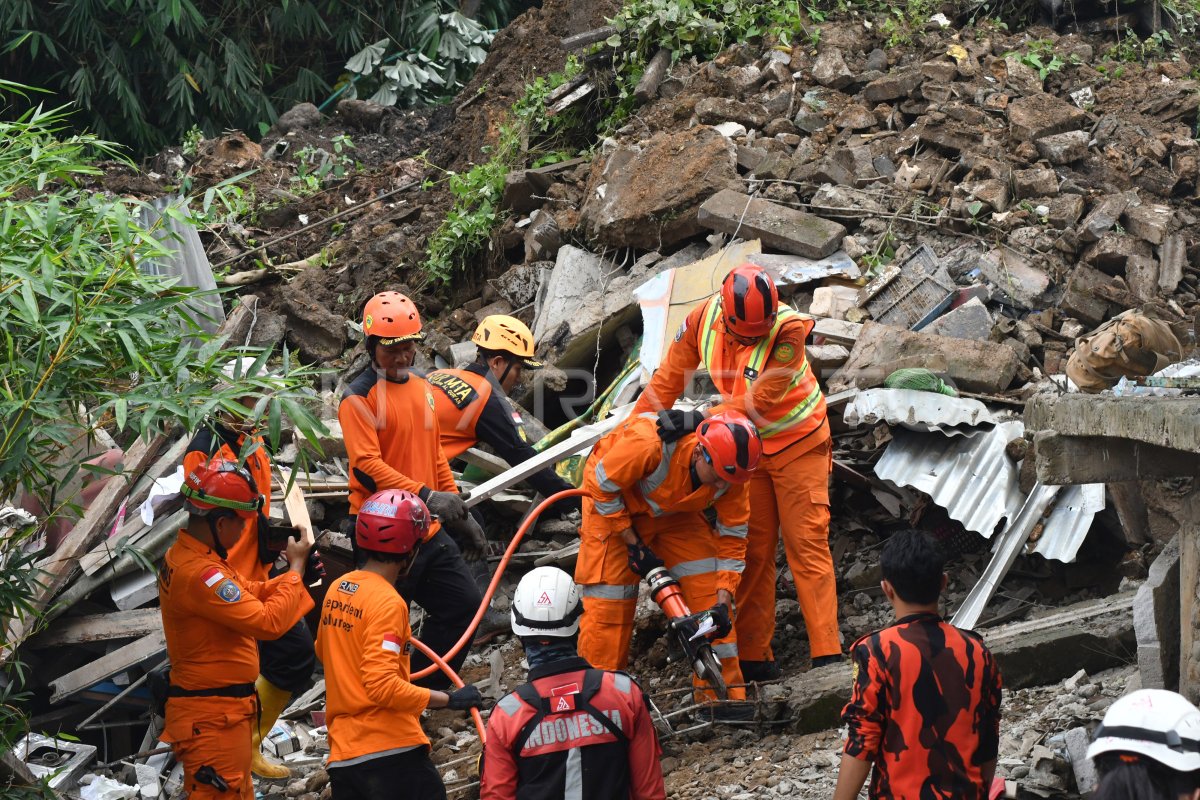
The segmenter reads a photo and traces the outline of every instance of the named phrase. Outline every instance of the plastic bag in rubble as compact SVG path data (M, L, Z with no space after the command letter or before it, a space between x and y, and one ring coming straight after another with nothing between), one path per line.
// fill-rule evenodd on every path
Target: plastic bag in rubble
M902 368L894 371L888 375L883 384L885 388L932 392L954 397L958 396L957 391L931 370L923 368Z
M84 800L129 800L139 795L139 787L127 785L111 778L99 775L88 775L81 778L80 797ZM82 783L90 777L90 782Z
M1082 393L1098 393L1115 386L1122 377L1145 377L1181 359L1182 346L1166 322L1148 316L1139 310L1130 309L1109 320L1090 334L1079 338L1067 364L1066 374Z

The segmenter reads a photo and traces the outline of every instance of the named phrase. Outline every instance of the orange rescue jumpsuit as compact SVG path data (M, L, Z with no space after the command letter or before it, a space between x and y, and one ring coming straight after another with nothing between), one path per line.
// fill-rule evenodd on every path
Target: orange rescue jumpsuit
M736 595L745 559L749 506L747 485L731 484L722 490L707 484L694 488L691 460L698 441L694 433L666 445L659 439L654 415L631 417L597 443L585 466L583 520L575 580L580 586L585 611L580 622L578 653L596 668L621 671L627 667L640 578L629 569L626 544L618 534L631 526L680 582L688 606L696 613L714 606L719 588ZM742 684L736 635L732 634L713 644L727 685ZM711 526L703 512L711 507L716 511L716 529ZM732 700L744 698L744 689L729 689ZM697 689L706 685L696 679Z
M812 658L841 653L835 574L828 541L829 511L829 478L832 466L832 446L824 398L805 357L804 344L814 322L782 304L774 330L756 345L744 346L727 334L719 310L719 297L714 297L692 310L634 409L637 414L671 408L698 365L705 364L725 403L712 411L731 408L743 411L756 423L763 438L764 456L750 482L751 515L745 569L736 598L738 609L736 625L740 657L749 662L774 660L770 644L775 628L776 547L780 532L808 633Z
M430 690L409 683L411 635L407 603L382 576L362 569L345 574L325 597L316 644L317 653L325 668L327 695L327 720L331 749L328 767L337 768L339 763L417 746L428 747L429 741L418 721L429 702Z
M158 577L163 626L170 663L172 690L196 693L201 696L170 696L167 701L166 720L162 741L171 744L184 767L184 786L190 798L240 798L253 800L254 790L250 772L252 727L257 714L253 685L260 672L256 639L275 639L297 623L314 605L299 575L291 571L265 582L243 579L231 566L200 541L183 531L167 553ZM224 793L196 780L196 771L210 765L230 788ZM236 695L244 688L242 696L203 695L207 691L225 689L227 694Z

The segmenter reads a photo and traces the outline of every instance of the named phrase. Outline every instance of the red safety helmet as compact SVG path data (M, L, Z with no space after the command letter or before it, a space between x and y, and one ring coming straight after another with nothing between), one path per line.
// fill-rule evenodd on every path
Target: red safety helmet
M249 472L235 462L222 459L213 459L188 473L181 488L181 493L193 507L195 512L205 515L216 509L231 510L244 519L255 519L264 505L264 498L258 491Z
M723 480L734 483L743 483L749 480L752 472L756 469L762 455L762 442L758 430L746 415L736 411L726 411L714 415L701 422L696 431L703 454Z
M386 489L372 495L360 506L356 526L356 541L360 548L377 552L402 555L414 550L418 543L423 540L430 526L430 514L424 502L416 495L406 490Z
M725 277L721 290L722 313L727 329L735 335L750 338L766 337L774 325L778 308L778 291L772 278L762 267L751 263L744 263L733 270Z
M368 301L364 309L363 320L363 331L365 336L378 338L380 344L386 346L409 340L419 340L423 338L422 325L418 310L411 299L396 291L387 291L376 294Z

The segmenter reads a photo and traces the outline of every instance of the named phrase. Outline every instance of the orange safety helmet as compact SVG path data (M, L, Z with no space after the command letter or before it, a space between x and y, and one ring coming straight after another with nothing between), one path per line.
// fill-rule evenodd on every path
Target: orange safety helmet
M767 335L773 327L776 319L779 301L777 287L768 272L760 266L750 263L743 263L728 274L722 283L721 292L722 313L727 329L735 335L750 338L759 338Z
M406 490L386 489L371 495L362 505L357 516L355 536L359 547L371 551L402 555L414 550L423 539L430 526L430 515L426 506L417 495Z
M526 368L539 369L545 365L534 358L534 343L532 334L526 325L514 317L507 315L490 315L482 320L473 334L471 341L481 349L508 353L521 362Z
M376 294L368 301L364 309L362 322L364 335L378 340L378 344L386 346L405 341L423 339L422 325L418 310L410 298L396 291L387 291Z
M707 418L697 427L696 434L705 457L723 479L733 483L746 483L757 466L762 455L762 442L758 430L747 416L737 411L725 411Z
M193 512L203 516L216 509L232 510L242 519L255 519L264 506L264 498L258 491L249 472L235 462L223 459L213 459L188 473L180 491L193 508Z

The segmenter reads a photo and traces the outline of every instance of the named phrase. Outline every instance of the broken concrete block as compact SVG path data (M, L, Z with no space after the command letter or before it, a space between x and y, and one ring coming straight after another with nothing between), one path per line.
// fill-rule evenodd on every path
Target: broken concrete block
M745 239L760 238L765 245L808 258L820 259L830 255L837 250L848 230L840 224L764 200L751 198L729 188L716 193L701 205L698 216L699 224L724 233L735 234Z
M1133 619L1137 646L1138 663L1143 688L1174 689L1178 686L1179 670L1180 612L1180 542L1177 534L1165 547L1152 564L1147 578L1135 595L1133 607Z
M862 93L865 100L871 105L892 101L909 96L922 83L923 77L919 68L911 68L892 72L872 81L865 86Z
M873 113L866 107L860 104L849 104L837 116L834 121L835 126L843 130L869 130L876 127L878 123Z
M1012 136L1018 140L1033 141L1056 134L1079 129L1087 119L1087 113L1056 96L1043 93L1037 93L1013 100L1009 105L1007 111Z
M807 108L801 108L794 117L793 121L800 130L810 134L825 127L827 123L826 119L820 114Z
M553 263L546 262L529 263L514 266L496 278L489 281L493 288L516 308L523 307L534 300L541 278L541 270L553 268Z
M1131 197L1124 193L1104 196L1084 219L1077 231L1078 239L1080 243L1086 244L1098 241L1102 235L1111 230L1116 224L1131 201Z
M526 228L524 236L525 256L525 263L550 260L555 258L559 249L562 245L562 233L554 217L542 209L538 209L533 212L530 223Z
M694 110L701 123L711 125L727 122L736 122L749 128L762 129L770 119L770 115L765 107L758 103L748 103L728 98L718 98L708 97L697 102Z
M941 316L920 331L928 334L960 339L969 339L983 341L989 339L994 321L986 306L977 298L973 298L965 304Z
M622 148L611 154L602 174L594 175L581 211L581 224L591 237L602 244L651 250L669 247L704 230L696 221L696 213L702 201L725 188L742 185L736 170L736 150L733 143L710 127L698 126L678 133L658 133L641 148Z
M610 271L613 267L598 256L572 245L565 245L560 250L549 280L546 285L534 318L533 331L535 339L540 341L544 335L555 329L563 322L569 321L583 310L582 303L589 293L603 291L605 280L606 265Z
M1102 235L1098 241L1088 246L1081 255L1083 261L1111 275L1123 274L1128 259L1134 256L1151 257L1151 246L1142 240L1126 234L1111 231Z
M475 361L477 357L477 347L473 342L467 341L454 343L450 348L451 357L449 360L453 368L461 368Z
M1039 310L1046 305L1051 284L1050 276L1014 251L1006 248L996 248L981 258L979 264L982 274L998 291L998 296L1011 304L1024 309Z
M854 76L846 64L841 50L837 48L827 48L820 52L812 67L813 80L822 85L837 90L841 90L853 82Z
M977 200L987 205L992 211L1003 212L1008 208L1010 201L1008 182L1000 179L988 179L961 184L960 188L972 199ZM984 212L981 208L979 214L972 215L977 217Z
M1158 254L1160 263L1159 276L1159 288L1162 293L1168 295L1173 293L1182 279L1187 260L1186 244L1184 238L1181 234L1174 234L1167 237L1158 249Z
M1066 165L1082 159L1087 155L1088 145L1091 136L1085 131L1070 131L1065 133L1057 134L1040 138L1035 142L1039 155L1054 165Z
M1099 779L1097 771L1093 762L1086 754L1091 741L1091 736L1085 727L1077 727L1067 731L1065 735L1065 741L1078 792L1085 797L1094 792L1098 785Z
M540 207L543 201L534 199L534 195L538 194L528 179L525 170L517 170L507 174L505 178L505 185L501 201L502 208L508 209L517 214L527 214Z
M1154 245L1161 245L1169 232L1173 221L1174 213L1170 206L1149 203L1139 205L1126 208L1123 215L1123 224L1128 232Z
M858 293L857 288L836 285L817 287L813 293L813 300L809 309L809 315L837 319L845 319L845 312L856 306Z
M1049 210L1046 216L1048 222L1053 228L1064 230L1074 225L1079 220L1083 213L1085 205L1082 195L1064 194L1046 200L1045 204Z
M1125 278L1131 292L1144 302L1150 302L1157 297L1159 289L1159 262L1152 257L1140 255L1132 255L1126 261L1124 267Z
M297 350L305 361L325 363L341 356L346 344L346 327L345 318L329 310L328 303L324 302L326 285L329 277L321 266L313 266L306 269L286 284L282 290L284 310L288 318L287 338L289 343Z
M1015 170L1012 175L1015 194L1018 199L1023 199L1035 197L1051 197L1058 194L1058 179L1054 170L1044 167L1037 167L1026 170Z
M951 379L956 386L967 391L994 394L1006 390L1018 371L1018 355L1008 346L991 342L952 338L910 331L870 321L863 326L847 362L829 381L830 393L852 388L869 388L880 385L889 374L900 366L928 366Z
M1094 327L1108 319L1112 312L1110 303L1096 294L1093 289L1109 284L1109 277L1099 271L1079 263L1072 269L1062 298L1059 305L1063 312L1084 322L1089 327Z
M831 184L851 186L855 185L856 181L855 174L832 157L827 157L820 160L803 164L793 169L789 176L789 180L796 182L818 185Z

